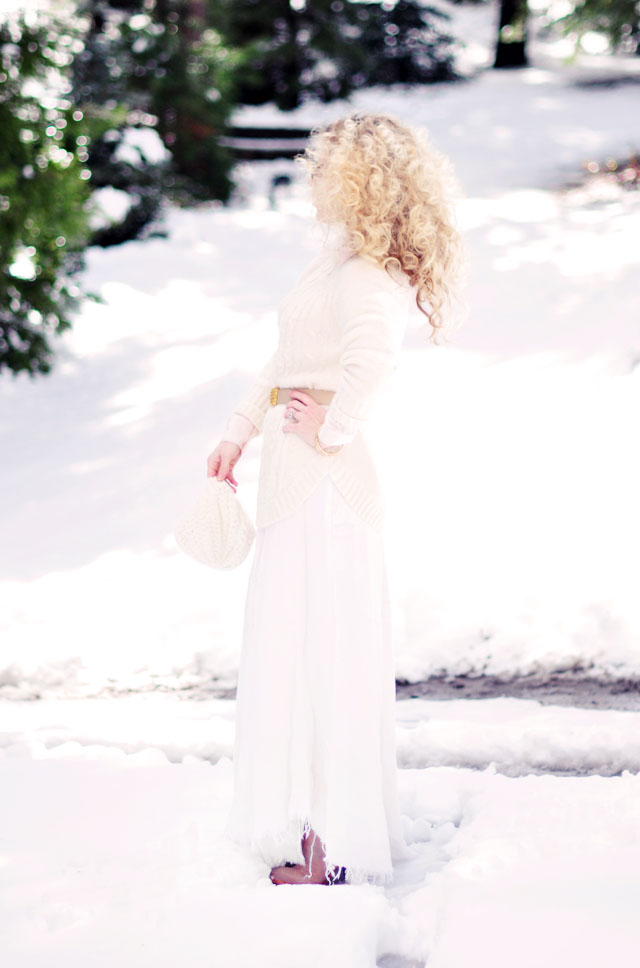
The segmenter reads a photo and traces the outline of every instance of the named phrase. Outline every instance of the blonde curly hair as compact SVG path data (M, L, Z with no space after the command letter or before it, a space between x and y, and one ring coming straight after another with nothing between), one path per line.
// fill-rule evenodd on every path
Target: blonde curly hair
M353 113L326 125L312 128L305 152L295 158L313 179L318 178L322 204L317 216L322 221L342 223L346 230L350 246L358 253L371 257L387 270L393 265L403 270L416 290L416 305L429 320L432 338L450 316L462 270L464 249L461 236L455 225L453 198L460 190L449 160L432 147L424 131L408 127L390 115Z

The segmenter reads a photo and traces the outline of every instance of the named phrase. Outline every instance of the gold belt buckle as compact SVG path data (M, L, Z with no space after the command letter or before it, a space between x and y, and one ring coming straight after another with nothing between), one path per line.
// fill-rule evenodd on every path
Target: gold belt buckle
M273 406L277 405L278 401L278 397L279 387L276 386L271 389L270 394L270 404Z

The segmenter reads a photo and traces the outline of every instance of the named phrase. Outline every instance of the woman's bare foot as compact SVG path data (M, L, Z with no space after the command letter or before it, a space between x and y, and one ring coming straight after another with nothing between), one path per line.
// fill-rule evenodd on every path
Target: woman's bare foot
M322 842L313 829L303 838L302 847L305 864L289 866L284 865L271 868L270 878L274 884L327 884L332 883L326 878L325 867L325 854ZM338 868L334 868L334 875L338 874Z

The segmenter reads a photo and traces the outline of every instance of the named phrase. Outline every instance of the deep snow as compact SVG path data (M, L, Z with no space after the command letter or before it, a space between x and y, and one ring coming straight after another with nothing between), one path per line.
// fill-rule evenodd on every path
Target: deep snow
M640 935L636 916L640 899L640 775L626 770L617 776L501 775L492 760L483 770L433 765L399 770L404 833L413 857L397 866L394 886L385 890L371 885L274 889L262 861L220 836L231 796L232 762L224 754L213 764L204 760L203 736L219 733L219 708L203 702L199 712L174 699L155 703L139 696L120 701L78 700L46 709L43 703L1 703L0 715L22 731L23 741L0 750L0 770L6 795L0 799L0 931L6 968L140 966L307 968L371 968L374 964L452 968L472 963L497 968L579 965L583 968L633 964ZM435 728L455 719L466 738L464 757L484 746L484 753L503 755L498 733L527 759L590 729L592 737L637 736L640 714L587 713L572 721L566 710L552 710L545 728L534 708L524 717L515 699L445 704L428 711ZM83 742L58 742L73 705L82 707L83 724L74 730ZM509 726L528 715L541 727L518 741ZM446 736L430 741L423 733L414 747L446 748ZM138 752L130 749L141 736Z

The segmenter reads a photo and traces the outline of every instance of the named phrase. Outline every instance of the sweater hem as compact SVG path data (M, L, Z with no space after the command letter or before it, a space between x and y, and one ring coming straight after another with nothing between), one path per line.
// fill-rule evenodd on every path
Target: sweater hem
M262 528L290 516L308 499L323 479L329 476L341 494L353 510L377 533L382 534L384 525L384 508L381 499L375 495L364 495L361 488L344 467L328 467L324 468L312 463L308 465L296 480L294 485L271 496L267 512L259 501L256 517L256 528Z

